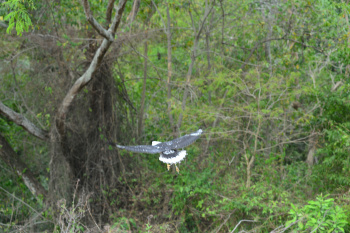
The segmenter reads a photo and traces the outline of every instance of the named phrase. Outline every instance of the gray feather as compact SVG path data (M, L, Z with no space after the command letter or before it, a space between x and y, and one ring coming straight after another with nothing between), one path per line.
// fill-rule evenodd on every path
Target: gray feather
M146 153L153 154L162 152L162 150L154 146L146 145L129 146L125 146L117 145L118 148L123 149L134 152L139 153Z
M185 147L191 144L199 138L203 132L203 131L204 130L200 129L190 134L185 135L179 138L175 139L171 141L161 143L154 145L143 145L131 146L127 146L115 145L119 148L138 153L148 153L152 154L159 153L172 150L180 149Z

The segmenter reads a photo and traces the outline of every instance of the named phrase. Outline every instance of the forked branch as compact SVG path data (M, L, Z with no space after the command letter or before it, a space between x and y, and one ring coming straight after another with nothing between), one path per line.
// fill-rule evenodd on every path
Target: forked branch
M88 0L83 0L83 5L86 18L88 21L94 28L98 33L106 39L110 41L113 41L114 39L112 33L105 29L96 21L92 15L92 14Z
M100 34L105 38L95 54L90 65L83 75L77 80L68 92L61 104L57 114L56 124L60 137L64 136L65 130L65 121L69 108L76 96L80 91L84 87L92 80L94 74L97 70L101 63L103 58L113 41L114 36L117 29L120 23L121 19L127 0L120 0L118 5L116 9L116 14L108 31L104 30L106 29L100 30L103 26L95 24L95 20L89 21ZM92 14L87 0L83 0L83 3L86 16L88 20L92 18Z

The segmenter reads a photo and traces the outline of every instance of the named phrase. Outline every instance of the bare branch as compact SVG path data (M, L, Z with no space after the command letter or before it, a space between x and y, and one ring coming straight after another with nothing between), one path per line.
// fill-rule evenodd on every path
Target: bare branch
M133 5L132 10L129 15L128 17L129 23L130 24L132 24L135 19L140 6L140 0L134 0L134 1Z
M220 225L216 231L216 233L218 233L222 227L222 226L226 224L226 223L230 218L233 213L236 212L236 209L234 209L233 212L228 215L224 222Z
M305 217L303 217L295 221L288 225L289 226L284 227L284 225L280 226L272 231L270 232L273 233L282 233L286 231L286 230L299 222L303 221Z
M114 35L120 23L121 19L126 3L127 0L120 0L120 1L116 9L116 14L114 19L113 19L111 27L109 29L110 33L111 31Z
M106 39L110 41L113 41L114 39L112 33L103 28L97 21L93 18L89 3L88 4L88 0L83 0L83 5L85 14L88 21L94 28L98 33Z
M77 80L68 92L61 104L57 114L56 123L57 128L61 138L64 134L65 130L65 120L70 106L72 102L81 89L87 85L92 79L94 74L97 70L101 63L103 58L113 41L105 38L100 46L96 52L90 65L83 75ZM127 0L120 0L118 6L116 10L116 14L111 25L108 31L113 37L120 23L123 11L124 11ZM84 6L86 13L91 15L90 9L88 6ZM83 0L83 3L88 5L87 0Z
M240 220L239 222L231 232L232 233L234 232L239 225L243 222L257 222L259 221L251 220Z
M344 84L342 81L338 81L332 88L332 92L336 91L336 90Z
M155 8L160 17L163 24L163 29L166 34L171 32L170 31L169 29L169 32L166 28L166 26L163 18L156 5L154 1L152 0L151 0L153 5L154 5ZM168 11L169 5L168 3L167 7L167 11ZM169 16L168 17L169 19Z
M108 26L110 24L112 15L113 8L115 0L109 0L108 3L106 14L106 26Z
M48 132L39 128L30 121L27 118L16 112L6 106L0 101L0 114L4 116L15 123L20 126L28 132L37 137L43 140L47 140L49 138L48 133Z

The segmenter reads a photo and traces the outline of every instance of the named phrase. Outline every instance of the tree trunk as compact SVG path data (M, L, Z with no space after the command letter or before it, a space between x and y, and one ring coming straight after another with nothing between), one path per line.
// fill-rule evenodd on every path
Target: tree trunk
M91 195L90 201L91 217L96 218L103 222L108 221L109 213L111 208L105 195L110 189L114 189L118 180L119 169L120 165L114 151L107 150L105 137L115 137L120 134L118 131L121 118L117 116L114 107L117 100L124 102L122 96L114 97L117 92L109 64L101 62L114 39L114 34L120 22L125 6L126 0L120 0L115 16L108 30L104 29L93 17L87 0L83 0L85 13L89 22L104 39L99 47L92 41L89 45L86 56L91 59L85 72L73 85L67 93L58 110L55 119L55 123L52 128L50 142L51 140L50 182L49 186L52 208L60 199L65 199L68 206L72 204L73 193L77 193L77 198L82 195ZM85 93L79 93L85 87ZM75 188L78 180L80 185Z
M314 157L316 150L316 146L318 142L318 134L316 132L312 132L312 133L309 139L309 149L306 162L309 166L313 166L314 162Z

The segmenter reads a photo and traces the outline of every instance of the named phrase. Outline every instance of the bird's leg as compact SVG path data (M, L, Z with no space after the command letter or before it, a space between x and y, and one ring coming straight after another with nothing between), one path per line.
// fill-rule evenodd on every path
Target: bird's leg
M175 163L176 170L179 174L179 169Z
M170 169L171 165L169 164L167 164L167 166L168 172Z

